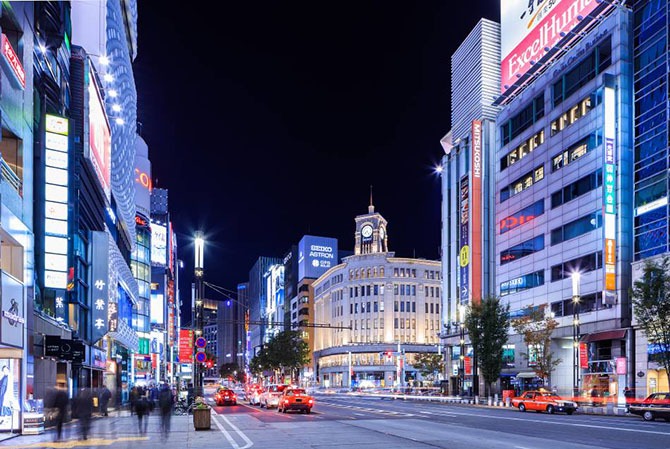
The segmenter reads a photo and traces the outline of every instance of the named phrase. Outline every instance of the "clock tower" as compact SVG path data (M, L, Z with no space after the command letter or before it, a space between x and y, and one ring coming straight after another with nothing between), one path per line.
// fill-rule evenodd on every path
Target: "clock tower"
M388 252L387 222L380 214L375 212L371 192L370 199L370 203L368 207L368 213L355 217L356 228L355 235L355 255L382 253Z

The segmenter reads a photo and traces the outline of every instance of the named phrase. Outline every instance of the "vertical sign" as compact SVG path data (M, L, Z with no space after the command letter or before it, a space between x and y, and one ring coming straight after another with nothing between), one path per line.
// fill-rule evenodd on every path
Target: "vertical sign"
M7 36L3 33L1 36L1 51L4 58L4 61L8 64L22 88L25 88L26 81L25 80L25 71L18 56L15 51L10 42Z
M481 240L482 232L482 204L481 206L483 157L482 148L482 122L475 119L472 123L472 158L471 165L472 187L472 223L471 232L472 236L471 245L471 297L473 302L480 303L482 293L481 288L482 260L482 244Z
M96 342L102 338L108 332L108 305L109 253L109 243L107 234L103 231L91 231L91 250L92 254L91 271L91 279L92 287L90 290L92 296L91 300L92 308L92 341Z
M44 227L45 231L44 244L44 287L66 290L68 281L68 230L69 175L68 171L69 157L69 122L67 118L46 114L45 119L45 184L44 188L45 202L45 212Z
M587 343L583 342L579 342L579 364L580 368L585 369L589 368L588 367L588 356Z
M468 174L461 179L460 186L460 232L459 255L460 277L460 302L463 304L469 302L470 295L469 282L469 262L470 258L469 237L469 226L470 222L469 217L470 208L469 201L469 191Z
M603 103L604 113L604 159L603 182L603 201L604 221L603 225L605 254L604 258L605 262L604 267L604 283L605 297L608 297L607 292L616 290L616 202L616 187L617 183L616 172L615 117L616 112L615 95L614 89L610 87L605 87Z

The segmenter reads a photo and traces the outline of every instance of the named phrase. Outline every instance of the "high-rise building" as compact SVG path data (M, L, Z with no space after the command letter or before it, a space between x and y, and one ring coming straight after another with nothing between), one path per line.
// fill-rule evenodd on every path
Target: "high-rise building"
M668 65L670 61L670 50L668 46L670 8L667 1L636 0L632 2L633 13L634 91L635 102L634 131L634 200L633 282L641 277L644 262L649 259L657 259L668 255L670 251L669 243L670 212L668 201L669 190L668 169L668 149L670 145L668 130L670 103L668 96ZM635 378L635 390L639 397L658 391L668 391L669 385L667 375L654 357L662 348L648 342L644 333L638 330L635 339L635 361L634 372L643 372L645 376Z
M459 305L466 306L494 293L495 264L494 259L493 221L495 153L495 119L500 108L493 104L500 85L500 69L497 62L500 58L500 25L489 20L481 19L451 57L451 109L452 129L441 141L445 154L438 169L441 178L442 204L441 256L442 260L442 298L441 335L444 339L450 392L455 394L472 387L477 392L475 373L470 362L472 351L460 344L463 316L459 312ZM467 355L460 353L467 350Z
M261 256L257 260L249 272L249 281L248 298L250 326L249 326L251 350L252 350L251 357L257 354L263 344L268 342L270 337L268 331L269 325L267 317L268 297L268 285L267 276L272 266L281 265L281 259L275 257Z
M551 374L549 381L563 395L582 394L593 389L621 398L624 387L633 385L630 284L633 253L633 209L631 192L633 184L633 55L631 44L634 18L629 10L609 2L557 2L535 23L523 2L503 7L501 17L502 96L497 103L503 107L497 118L497 154L495 160L495 294L510 306L512 319L522 317L531 309L540 310L558 321L549 350L562 361ZM527 348L520 335L511 335L505 354L504 387L524 389L543 385L534 368L537 348Z

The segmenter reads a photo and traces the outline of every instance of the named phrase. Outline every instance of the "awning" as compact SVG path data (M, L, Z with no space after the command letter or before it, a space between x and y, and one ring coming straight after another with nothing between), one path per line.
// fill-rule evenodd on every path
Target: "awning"
M534 372L521 372L516 375L517 378L533 378L537 377L537 374Z
M617 340L624 339L627 333L627 329L617 329L615 330L610 330L606 331L587 334L582 337L580 341L587 342L591 342L609 340Z

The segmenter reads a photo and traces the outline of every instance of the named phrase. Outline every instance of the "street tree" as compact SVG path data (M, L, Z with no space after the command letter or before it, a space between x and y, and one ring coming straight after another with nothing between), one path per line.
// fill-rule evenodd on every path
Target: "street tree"
M244 370L239 367L236 363L223 363L219 368L219 374L221 378L229 379L231 378L239 382L244 382Z
M416 357L412 366L419 371L422 376L434 381L436 378L436 373L441 372L443 368L444 364L442 355L434 353L419 353Z
M256 356L254 356L250 362L250 370L255 374L260 374L264 372L273 372L277 375L283 375L289 372L293 378L294 372L309 363L309 349L308 345L302 338L299 331L295 330L285 330L277 334L266 343Z
M557 358L551 349L551 336L559 324L547 310L547 304L540 306L529 306L525 308L525 312L523 316L512 320L511 324L515 331L523 337L524 342L528 348L528 352L520 354L528 361L528 366L533 368L537 376L541 378L546 382L550 377L552 372L562 361L560 358Z
M665 369L667 377L670 379L670 258L666 256L657 261L647 260L644 265L642 277L633 284L633 310L638 324L644 331L649 342L656 346L657 350L651 357Z
M509 304L503 305L498 298L491 296L483 299L479 302L473 302L465 319L465 325L474 351L477 355L477 364L484 378L487 389L487 394L491 395L492 385L499 379L503 364L503 347L507 343L510 323L509 314Z
M272 369L270 365L265 347L262 347L258 353L250 360L249 365L249 369L252 374L258 375L262 375L265 370Z

